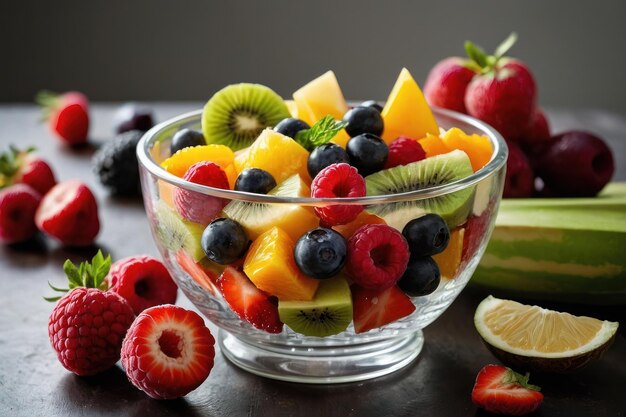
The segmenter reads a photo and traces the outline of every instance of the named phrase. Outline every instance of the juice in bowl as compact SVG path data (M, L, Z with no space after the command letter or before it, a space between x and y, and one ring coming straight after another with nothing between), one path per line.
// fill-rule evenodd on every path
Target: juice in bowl
M349 107L331 70L293 93L294 100L286 102L267 87L254 84L234 84L216 93L202 110L178 116L151 129L137 146L144 201L155 243L178 286L207 318L219 327L219 344L226 357L241 368L265 377L302 383L343 383L382 376L406 366L418 356L424 343L422 329L440 316L467 284L481 257L492 230L502 193L507 149L503 138L486 124L463 114L429 107L409 72L404 68L383 107L371 101Z

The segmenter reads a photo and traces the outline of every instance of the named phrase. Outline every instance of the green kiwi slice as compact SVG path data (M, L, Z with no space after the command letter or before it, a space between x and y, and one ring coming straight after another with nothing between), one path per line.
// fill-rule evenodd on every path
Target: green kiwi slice
M346 280L341 275L328 280L321 281L313 301L279 301L278 308L280 320L296 332L308 336L324 337L340 333L346 329L352 321L353 311L350 288Z
M367 195L386 195L407 192L450 183L466 177L473 173L470 160L465 152L459 150L455 150L448 153L431 157L417 162L380 171L366 177L366 183ZM455 192L423 200L408 201L385 204L379 204L368 206L367 211L384 219L389 225L401 230L411 220L427 213L435 213L441 216L451 228L461 224L465 221L472 207L472 199L475 187L473 186Z
M186 252L197 262L206 256L201 246L201 237L204 230L203 225L187 221L183 219L171 208L164 201L158 201L156 208L156 219L157 217L156 232L160 242L168 249L174 252L177 252L182 249Z
M257 138L263 129L274 126L283 119L291 117L288 109L283 100L279 95L269 88L259 84L241 83L227 86L213 95L205 105L202 116L202 128L207 144L220 144L227 145L234 151L247 147Z

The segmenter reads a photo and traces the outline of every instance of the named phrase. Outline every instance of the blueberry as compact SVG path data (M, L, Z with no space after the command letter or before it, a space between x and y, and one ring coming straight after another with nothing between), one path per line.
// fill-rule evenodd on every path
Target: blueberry
M171 142L170 149L171 155L182 149L189 147L205 145L206 143L204 137L202 133L198 131L184 128L174 134Z
M315 148L310 154L308 158L307 164L308 174L314 179L321 170L335 163L349 163L349 159L345 150L339 145L331 143L326 143Z
M205 253L210 260L223 265L229 264L241 258L245 253L250 243L247 235L240 224L232 220L223 218L219 218L211 222L205 229L201 238L201 245Z
M381 113L376 109L372 107L355 107L346 112L343 118L343 121L349 124L344 128L351 138L361 134L368 133L378 136L380 136L384 129L384 122Z
M154 126L152 110L146 107L132 103L127 103L119 108L114 115L114 124L116 133L121 133L133 130L138 130L145 132Z
M311 277L318 279L326 279L332 277L338 273L346 262L347 248L346 242L342 235L332 229L322 228L317 228L308 232L299 238L294 249L294 254L296 263L302 272Z
M379 137L372 134L366 133L354 137L348 141L346 149L351 165L357 168L361 176L366 176L383 169L388 157L389 149L383 140Z
M439 284L440 280L440 272L438 266L434 260L429 257L410 260L405 272L397 283L398 287L409 296L425 296L435 291Z
M237 178L234 187L235 190L261 194L266 194L277 185L275 180L269 172L258 168L250 168L242 171Z
M305 122L299 119L295 118L286 118L281 121L274 127L274 131L275 131L291 138L295 138L296 134L300 131L306 129L310 129L310 126Z
M447 248L450 238L450 234L448 226L442 218L436 214L428 214L421 217L414 219L407 223L402 232L408 243L412 259L416 258L430 256L440 253Z
M377 101L373 100L369 100L360 104L359 107L370 107L375 109L379 112L382 112L383 108Z

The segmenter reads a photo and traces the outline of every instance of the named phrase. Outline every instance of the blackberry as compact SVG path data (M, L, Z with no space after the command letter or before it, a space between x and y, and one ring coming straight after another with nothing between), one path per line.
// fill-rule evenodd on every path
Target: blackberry
M93 169L99 181L112 195L123 196L141 195L138 163L136 155L136 147L144 132L137 130L132 130L118 135L113 140L108 142L97 151L93 158Z

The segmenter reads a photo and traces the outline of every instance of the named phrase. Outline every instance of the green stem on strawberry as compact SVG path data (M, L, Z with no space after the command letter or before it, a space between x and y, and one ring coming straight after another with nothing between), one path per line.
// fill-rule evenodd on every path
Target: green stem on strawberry
M470 60L467 66L469 68L480 74L486 74L492 72L497 66L499 62L517 41L517 34L513 32L497 47L492 55L488 55L482 48L469 41L465 41L465 50Z
M42 109L42 121L48 120L49 117L52 113L56 107L58 107L61 99L61 95L57 93L47 90L42 90L37 93L35 97L35 101Z
M81 262L78 267L68 259L64 262L63 269L69 281L69 288L58 288L49 283L48 284L53 291L62 293L66 293L75 288L81 287L88 288L97 288L104 291L108 290L108 285L105 279L111 266L111 256L109 255L105 258L100 249L90 262ZM59 300L63 295L52 297L44 297L45 301L55 302Z
M10 145L9 150L0 154L0 189L9 186L13 184L13 177L19 170L22 164L22 157L36 149L34 147L30 147L24 150L20 150L13 145Z

